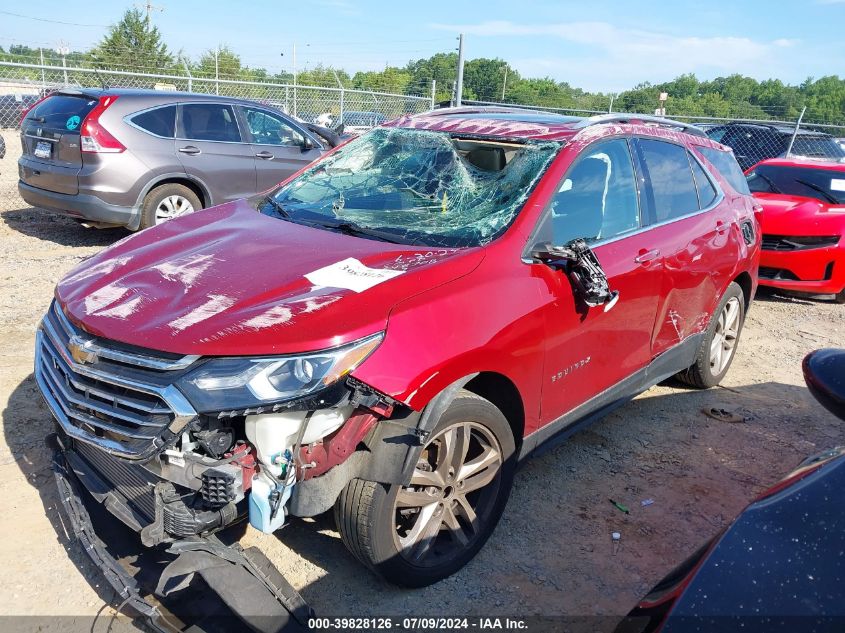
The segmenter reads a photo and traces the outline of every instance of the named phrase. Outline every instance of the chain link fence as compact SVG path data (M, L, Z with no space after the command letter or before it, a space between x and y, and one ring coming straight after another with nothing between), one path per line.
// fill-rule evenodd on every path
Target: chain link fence
M709 137L732 148L742 169L746 170L758 162L768 158L791 156L845 162L845 124L814 123L803 119L803 111L796 120L758 119L742 116L742 110L741 106L736 117L712 117L666 112L665 117L695 124L703 130ZM560 114L586 117L621 112L617 110L608 110L557 108L487 101L464 101L465 105L520 107L529 109L555 112Z
M308 122L339 124L360 131L407 113L418 113L434 107L434 93L426 97L332 87L320 87L241 80L218 77L195 77L188 74L170 75L5 62L0 62L0 133L5 145L5 158L0 159L0 211L27 208L17 193L17 159L20 153L18 129L23 112L42 96L55 89L67 87L110 87L173 90L212 94L248 99L272 106ZM765 158L789 155L836 160L845 160L845 119L839 124L773 117L765 120L753 117L741 106L736 106L727 117L709 117L667 110L668 117L694 123L703 128L710 137L732 147L744 170ZM613 99L609 97L608 104L584 101L582 109L547 107L490 101L464 101L469 105L514 106L580 116L590 116L615 112Z
M0 62L0 136L5 146L5 157L0 159L0 212L28 207L17 193L17 162L21 148L18 131L23 113L44 95L56 89L101 87L175 90L248 99L274 107L307 122L335 125L344 123L346 128L360 131L405 114L426 111L433 107L432 96L426 97L341 88L320 87L214 78L128 72L6 62Z
M434 107L431 96L414 96L344 88L320 87L229 79L142 73L84 68L48 66L0 61L0 128L18 128L23 112L44 94L60 88L92 88L101 87L173 90L210 94L254 100L280 109L307 122L316 122L318 115L329 114L334 122L351 120L372 122L371 126L407 113L417 113Z

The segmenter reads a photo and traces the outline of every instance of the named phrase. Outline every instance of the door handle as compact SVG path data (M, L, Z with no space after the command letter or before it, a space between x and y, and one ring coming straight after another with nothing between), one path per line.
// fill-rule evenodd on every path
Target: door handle
M197 155L201 153L200 149L194 146L186 146L178 149L179 152L190 155Z
M268 151L262 151L255 154L255 157L266 160L269 160L274 158L274 154Z
M652 249L652 250L640 252L634 259L634 262L640 264L644 264L652 261L660 255L660 251L657 249Z
M716 226L716 230L717 234L723 234L728 231L729 227L729 225L721 221L717 221Z

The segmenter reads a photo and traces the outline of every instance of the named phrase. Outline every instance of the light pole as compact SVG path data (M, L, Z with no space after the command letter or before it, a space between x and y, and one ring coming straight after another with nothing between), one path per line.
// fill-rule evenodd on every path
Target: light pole
M219 44L217 48L214 52L215 60L215 94L219 95L219 57L220 47Z
M293 93L293 116L296 117L297 115L297 74L296 51L296 45L294 42L292 45L293 79L293 84L294 88Z
M297 116L297 72L296 49L296 44L295 41L292 45L292 55L293 77L293 105L292 112L293 116ZM280 56L284 57L284 53L280 53ZM306 44L305 46L310 46L310 44Z
M458 60L457 79L455 93L456 94L455 101L455 105L459 107L462 103L463 76L464 72L464 34L459 34Z

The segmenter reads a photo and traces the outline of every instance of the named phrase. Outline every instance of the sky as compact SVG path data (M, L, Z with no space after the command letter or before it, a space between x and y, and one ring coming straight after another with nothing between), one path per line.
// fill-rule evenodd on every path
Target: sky
M457 34L464 33L466 58L498 57L506 60L524 76L553 78L590 91L617 92L644 82L658 83L692 71L702 80L738 72L759 79L775 78L794 84L811 77L845 73L845 0L677 0L624 2L612 0L542 2L527 0L384 2L344 0L278 1L156 0L152 17L170 48L195 58L219 45L229 45L247 65L264 67L272 72L293 69L293 46L299 71L320 64L350 71L374 70L457 49ZM0 46L19 44L55 48L60 41L77 50L93 46L133 3L116 0L40 0L35 3L0 0Z

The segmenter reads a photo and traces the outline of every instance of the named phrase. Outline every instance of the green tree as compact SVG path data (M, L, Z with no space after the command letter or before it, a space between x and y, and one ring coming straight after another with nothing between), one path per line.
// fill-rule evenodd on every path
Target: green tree
M635 86L632 90L620 93L616 101L615 110L623 112L632 112L648 114L653 113L656 108L659 107L659 96L661 91L658 86L654 86L647 82Z
M669 93L674 98L680 99L699 96L700 83L693 73L681 75L669 82L659 85L661 91Z
M380 92L405 93L409 91L409 87L412 80L412 74L403 69L392 67L388 67L383 71L357 72L352 78L352 88L368 90Z
M210 49L203 53L198 63L191 72L198 77L228 79L244 79L245 70L242 66L240 56L233 52L229 47L224 45L216 49Z
M457 52L438 53L427 59L411 60L404 69L412 76L409 85L421 92L426 92L430 90L431 80L435 81L436 94L435 98L437 102L451 100L453 87L456 80L457 70Z
M464 97L488 101L501 101L503 88L505 87L505 77L507 68L508 79L513 87L519 80L519 76L516 72L509 68L506 62L500 59L476 58L465 63L464 74L464 92L469 91L474 97Z
M136 70L140 72L160 72L172 69L174 61L157 27L151 26L149 20L137 9L130 9L125 12L122 18L117 24L110 27L109 31L95 48L91 52L92 61L101 68L114 68L124 70Z
M324 66L319 64L313 68L305 70L297 74L297 83L303 85L320 86L336 88L340 87L337 80L345 87L351 87L351 80L349 74L343 70L336 70L329 66ZM288 82L292 81L292 74L287 77Z
M809 80L802 85L801 90L805 96L807 109L804 117L809 121L829 123L845 123L845 81L837 76L827 76L814 81Z

